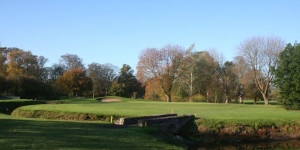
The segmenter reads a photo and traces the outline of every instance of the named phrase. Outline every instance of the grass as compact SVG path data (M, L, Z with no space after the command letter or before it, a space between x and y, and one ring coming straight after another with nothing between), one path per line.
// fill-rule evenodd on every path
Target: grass
M95 100L90 99L83 102L82 103L82 99L77 101L81 103L75 103L73 100L71 104L61 104L59 105L55 104L51 105L47 104L43 105L34 105L26 106L19 108L19 110L34 111L40 110L41 111L63 112L66 113L88 113L100 115L110 116L110 115L122 117L125 116L137 116L170 113L174 110L174 112L180 115L187 115L196 114L197 117L201 117L209 119L233 120L244 121L260 120L273 121L295 121L299 120L300 116L300 111L288 111L278 105L268 105L270 106L261 105L230 104L201 103L190 103L174 102L170 103L162 102L147 101L143 100L133 100L121 98L124 100L122 102L118 102L102 103Z
M34 100L24 99L11 99L7 100L0 100L0 103L5 102L23 102L32 101Z
M135 127L121 128L110 128L108 122L98 121L62 121L42 119L15 117L8 115L0 114L0 147L4 149L182 149L166 142L166 140L157 136L157 130L150 128L139 128ZM224 121L246 124L253 123L257 126L257 122L263 122L263 124L283 122L288 123L296 121L300 124L300 111L288 111L278 105L272 105L266 106L262 104L252 105L248 104L225 104L203 103L192 103L174 102L170 103L144 100L140 99L136 100L121 98L122 102L100 102L95 99L78 99L56 100L65 104L47 104L24 106L19 108L15 111L37 112L39 111L65 113L70 114L83 113L107 116L138 116L155 114L170 113L173 111L181 115L197 114L195 116L207 119L203 123L216 127Z
M85 122L75 121L60 121L41 119L15 118L9 115L0 114L0 122L1 126L0 131L0 145L1 149L182 149L182 148L165 142L164 139L157 137L156 133L157 133L156 129L148 128L129 127L127 128L112 128L104 122L94 121Z

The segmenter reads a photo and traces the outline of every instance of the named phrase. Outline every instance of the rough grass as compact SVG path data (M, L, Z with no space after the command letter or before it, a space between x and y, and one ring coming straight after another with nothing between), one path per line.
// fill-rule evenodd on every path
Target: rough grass
M127 127L129 128L112 128L108 125L103 125L104 122L89 122L67 121L59 121L40 119L16 118L4 114L0 114L0 122L1 126L0 131L0 145L1 149L183 149L174 145L165 143L164 139L157 137L155 129L149 128Z

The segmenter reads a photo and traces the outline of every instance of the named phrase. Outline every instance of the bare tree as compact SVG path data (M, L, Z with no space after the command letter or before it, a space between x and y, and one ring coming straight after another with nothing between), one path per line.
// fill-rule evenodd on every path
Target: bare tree
M238 79L238 84L235 92L238 99L239 96L239 103L243 103L243 99L245 95L245 86L249 80L246 78L248 77L247 74L248 74L250 70L249 65L245 62L244 57L240 56L236 56L234 59L234 67L235 65L234 71Z
M264 99L265 103L265 105L269 105L268 93L270 85L270 82L273 80L274 74L273 70L277 67L277 63L279 55L280 52L283 51L285 44L284 40L278 37L273 37L273 36L265 38L266 37L257 36L259 37L253 37L246 40L241 43L239 49L246 62L249 64L253 73L256 86L262 95Z
M46 62L47 64L48 59L43 56L39 56L38 58L37 56L38 66L38 78L43 81L47 81L48 79L48 73L46 68L45 67Z
M51 68L48 68L49 76L50 74L50 79L53 81L57 80L61 75L63 75L64 72L67 71L66 68L67 67L61 64L53 64Z
M60 63L66 66L67 70L76 69L80 69L78 68L85 69L83 63L82 59L76 55L72 54L64 54L66 55L62 55L60 61Z
M163 48L159 50L158 50L154 48L149 48L145 50L141 53L137 67L137 75L138 79L144 83L149 79L153 79L157 81L160 85L164 92L167 98L167 102L171 102L171 92L173 85L174 82L178 75L178 69L184 55L184 51L181 47L177 46L168 45Z
M189 102L192 102L193 88L193 83L195 79L194 74L195 61L194 56L192 52L192 51L194 48L194 44L192 44L187 50L184 58L179 68L179 76L178 81L182 84L187 85L189 90Z
M87 69L88 76L92 79L93 85L93 98L94 98L96 94L98 96L103 95L107 96L108 91L110 88L112 83L116 76L115 70L112 67L114 66L106 64L104 65L96 63L93 63L88 65L88 71Z

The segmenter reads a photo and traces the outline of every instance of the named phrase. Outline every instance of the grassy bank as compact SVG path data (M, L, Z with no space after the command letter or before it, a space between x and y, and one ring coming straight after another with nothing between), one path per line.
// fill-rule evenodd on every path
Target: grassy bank
M162 138L157 136L156 129L131 127L125 128L115 128L105 122L98 121L94 122L92 121L88 122L70 121L60 121L40 119L16 118L9 115L0 114L0 122L1 126L0 131L0 145L1 149L183 149L174 145L166 143Z

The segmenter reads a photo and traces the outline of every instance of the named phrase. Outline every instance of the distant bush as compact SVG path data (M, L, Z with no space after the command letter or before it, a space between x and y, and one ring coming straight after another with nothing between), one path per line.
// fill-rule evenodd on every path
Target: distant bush
M205 96L198 94L197 95L193 95L192 100L193 98L193 102L205 102L206 100Z
M174 97L172 94L172 101L175 102L185 102L189 100L186 98L181 97L183 96L178 96L174 95ZM165 99L164 100L165 102Z

